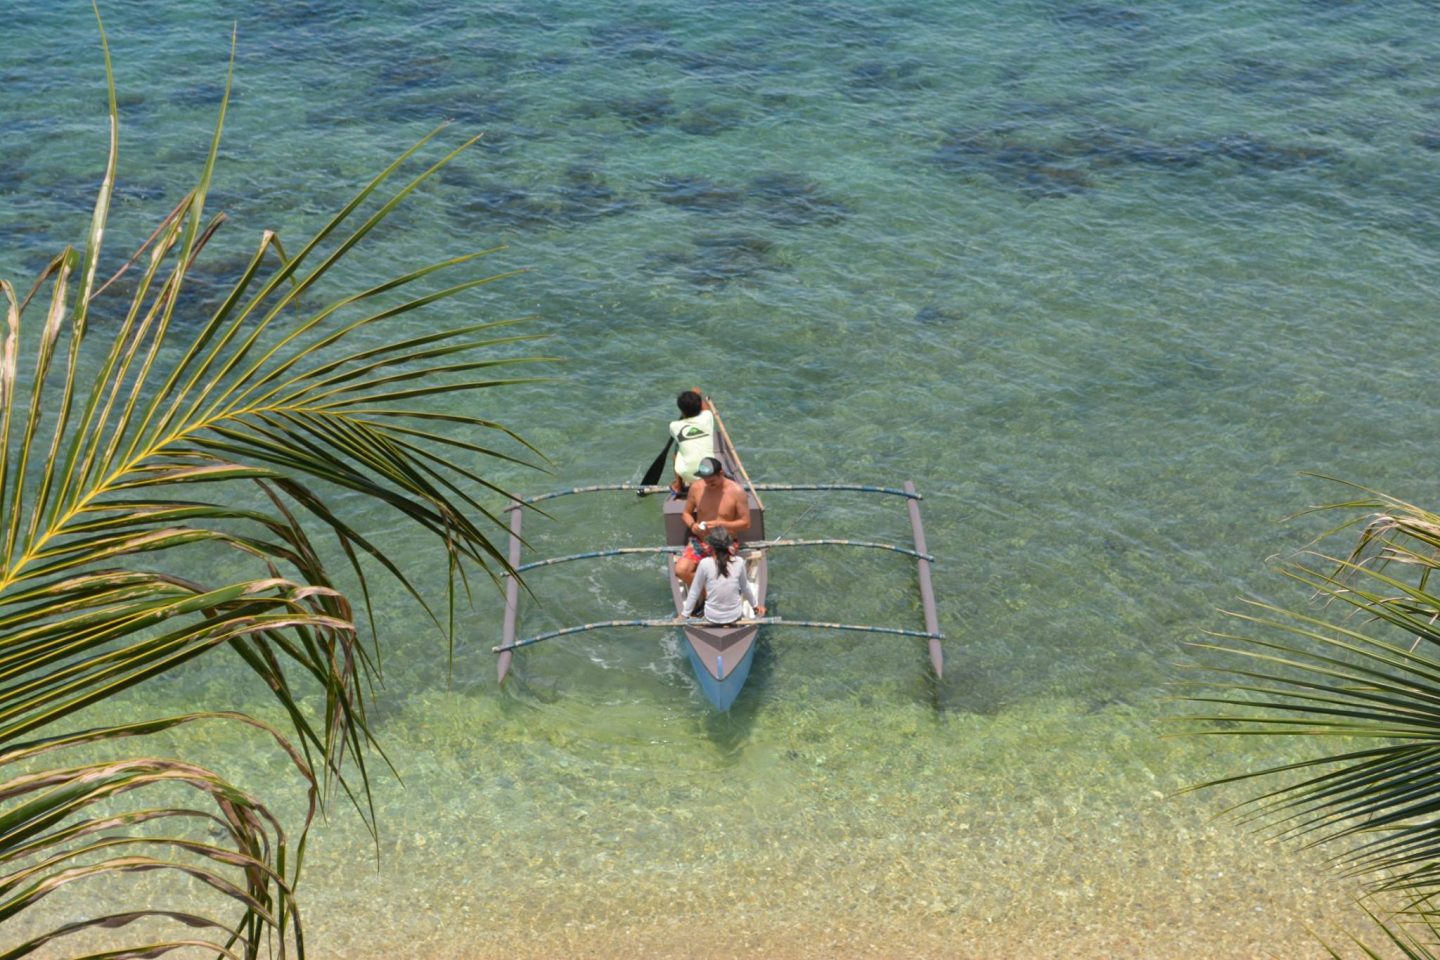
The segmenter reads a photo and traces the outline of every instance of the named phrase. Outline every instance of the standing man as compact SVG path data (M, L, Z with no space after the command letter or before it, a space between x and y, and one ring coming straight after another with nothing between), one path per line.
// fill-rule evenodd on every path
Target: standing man
M713 530L724 529L738 542L749 529L751 520L746 491L741 485L725 476L719 461L712 456L701 460L695 471L698 481L690 486L681 520L689 532L689 542L675 564L676 577L688 589L700 561L705 555L704 540Z
M674 461L675 476L670 487L676 497L683 495L696 479L697 469L704 458L715 456L715 425L709 402L703 398L698 389L691 389L681 393L676 400L682 418L669 424L670 434L678 446Z

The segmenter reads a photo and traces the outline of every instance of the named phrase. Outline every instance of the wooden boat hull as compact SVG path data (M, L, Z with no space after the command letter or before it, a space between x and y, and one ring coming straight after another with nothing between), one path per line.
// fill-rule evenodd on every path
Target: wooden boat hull
M725 627L682 627L686 648L703 692L717 709L728 710L746 682L754 657L759 626ZM682 519L684 500L668 498L662 509L667 544L679 546L687 542L687 532ZM749 577L759 605L764 605L768 583L768 566L764 550L744 551ZM751 519L750 528L739 539L743 541L762 541L765 536L763 507L754 493L746 490ZM726 438L717 438L716 453L729 478L739 480L738 458ZM675 558L670 557L667 564L667 576L678 615L683 615L684 590L674 574ZM747 607L745 616L752 617L754 612Z
M759 627L751 625L734 627L688 626L682 628L685 647L702 691L716 708L723 711L728 710L744 687L754 659ZM751 551L747 561L747 571L757 598L763 604L768 583L767 561L763 551ZM684 590L674 573L674 557L668 560L669 581L677 615L683 615ZM753 615L753 610L747 610L747 616Z

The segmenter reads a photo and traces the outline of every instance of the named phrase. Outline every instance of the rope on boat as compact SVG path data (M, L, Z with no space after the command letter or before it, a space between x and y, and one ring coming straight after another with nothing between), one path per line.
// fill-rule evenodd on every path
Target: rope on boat
M706 397L708 404L721 438L735 467L738 469L745 486L755 498L758 507L763 511L764 506L748 473L733 443L714 403L712 398ZM717 449L717 454L722 452Z
M585 624L553 631L492 648L493 653L500 654L555 638L600 629L624 627L657 627L670 628L694 626L699 627L714 627L719 626L701 618L647 618L628 620L612 620ZM789 620L778 617L766 617L739 620L725 626L780 625L805 628L874 633L936 639L943 639L943 634L897 628L810 621Z
M841 539L792 539L771 541L753 541L742 544L742 550L760 550L783 547L801 546L842 545L886 550L933 562L935 557L906 547L875 542ZM684 550L682 546L660 546L656 547L624 547L566 555L534 561L514 568L515 573L521 573L538 568L572 561L626 555L649 554L678 554Z
M743 485L752 491L844 491L892 495L914 500L922 500L924 496L916 492L893 488L870 485L842 483L806 484L755 483ZM642 494L659 493L671 489L664 485L644 485L628 483L583 486L555 491L521 499L507 506L505 510L516 510L521 505L529 505L565 496L584 493L612 491L631 491Z

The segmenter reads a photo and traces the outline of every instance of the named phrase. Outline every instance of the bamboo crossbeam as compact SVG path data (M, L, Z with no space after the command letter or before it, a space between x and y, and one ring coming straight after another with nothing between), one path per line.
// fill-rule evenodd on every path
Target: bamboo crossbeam
M742 545L747 549L764 549L797 546L839 545L890 551L932 562L936 559L931 555L918 552L910 548L885 543L845 539L782 539L784 540L747 542Z
M800 621L781 618L773 618L773 622L787 626L811 629L826 629L843 631L860 632L935 639L943 639L943 634L934 633L898 628L847 624L816 621Z
M869 493L898 496L913 500L922 500L923 496L912 489L908 490L872 485L843 483L795 484L769 483L746 483L745 487L752 491L824 491ZM511 502L504 510L510 511L517 510L523 505L529 505L565 496L595 492L630 491L643 494L659 493L671 489L664 485L644 485L629 483L584 486L549 492Z
M503 656L516 649L536 644L551 639L600 629L630 627L646 627L673 628L689 626L715 627L708 621L696 618L644 618L628 620L614 620L590 623L553 631L492 648L492 652ZM943 639L943 635L927 633L908 629L811 621L788 620L780 617L764 617L738 620L732 626L777 625L802 628L873 633L927 638L933 641Z
M606 484L577 487L541 494L514 501L504 509L512 511L518 509L523 505L528 505L565 496L584 493L612 491L632 491L640 493L655 493L670 489L663 485L644 485L628 483Z
M635 547L615 548L554 557L535 561L516 567L515 572L521 573L538 568L578 560L625 555L679 553L685 548L679 546L661 546L657 547Z
M922 500L923 496L913 490L909 490L862 484L840 483L800 484L762 483L753 485L753 489L767 491L841 491L871 493L899 496L912 500Z
M920 553L910 548L884 543L844 539L790 539L771 541L753 541L742 544L743 550L763 550L777 548L806 546L839 545L890 551L932 562L936 559L932 555ZM631 555L660 554L675 554L683 551L683 546L626 547L584 552L533 561L514 568L516 573L523 573L533 569L579 560Z

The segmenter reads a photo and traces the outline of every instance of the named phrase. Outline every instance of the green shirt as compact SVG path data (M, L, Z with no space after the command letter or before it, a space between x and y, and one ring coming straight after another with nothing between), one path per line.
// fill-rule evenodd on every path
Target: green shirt
M677 420L669 424L670 433L678 445L674 461L675 471L687 486L696 480L695 472L703 458L715 456L714 417L710 410L703 410L694 417Z

